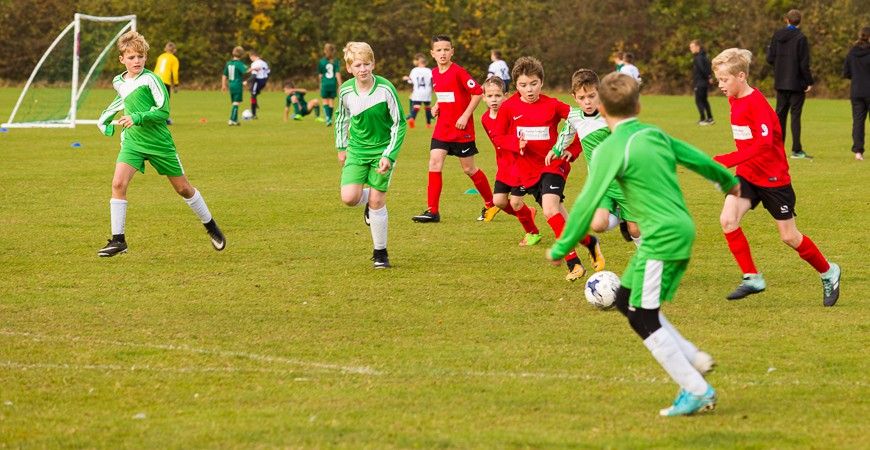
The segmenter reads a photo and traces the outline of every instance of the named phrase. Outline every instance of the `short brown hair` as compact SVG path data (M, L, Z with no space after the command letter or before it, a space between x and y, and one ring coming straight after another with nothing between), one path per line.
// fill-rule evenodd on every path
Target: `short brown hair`
M336 49L333 43L326 43L324 46L324 53L326 57L332 58L334 55Z
M491 76L484 81L482 85L483 88L486 88L487 85L498 87L501 91L505 91L505 85L504 80L497 76Z
M241 58L244 56L245 52L244 48L240 46L236 46L232 51L232 56L235 58Z
M536 58L529 56L523 56L515 61L511 74L512 80L518 80L519 76L525 75L526 77L536 76L543 81L544 79L544 70L541 62Z
M796 9L792 9L785 14L784 17L788 22L790 24L796 26L800 25L802 16L800 11Z
M150 46L142 35L135 31L129 31L121 36L118 40L117 45L120 54L123 55L128 49L140 54L147 55Z
M700 48L702 47L701 41L698 39L694 39L690 41L690 45L691 44L695 45Z
M599 96L606 112L608 116L619 117L632 117L636 115L639 107L639 86L636 80L632 77L622 73L614 72L605 76L601 81L599 89Z
M573 73L571 81L571 90L572 94L578 92L582 87L587 89L592 88L598 89L600 84L600 80L597 74L593 71L589 69L579 69Z
M626 63L633 63L634 61L634 57L633 53L629 52L624 52L622 58Z
M502 54L500 50L492 50L491 53L494 56L498 59L502 59Z
M174 53L176 50L177 49L176 44L170 41L165 44L164 51L167 52Z
M422 53L416 53L414 58L415 62L417 60L423 60L425 63L427 60L426 55Z

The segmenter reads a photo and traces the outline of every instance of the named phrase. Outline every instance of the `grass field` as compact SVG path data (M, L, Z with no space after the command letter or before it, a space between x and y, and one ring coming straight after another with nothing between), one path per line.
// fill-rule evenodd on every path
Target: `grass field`
M229 240L225 252L213 252L202 226L184 203L150 167L130 184L127 234L131 252L109 260L95 257L110 232L108 202L118 139L102 137L93 126L67 130L11 130L0 138L0 447L200 448L204 447L439 448L868 448L868 349L870 278L861 257L868 249L868 167L851 159L848 101L810 99L804 111L804 146L816 159L791 161L800 227L844 271L840 303L823 309L819 276L779 239L771 218L761 209L749 214L743 226L769 284L767 292L736 303L723 299L741 277L717 225L722 196L705 180L681 169L684 192L699 231L694 256L674 303L663 308L673 323L720 363L709 379L719 392L720 403L714 414L663 420L656 412L671 402L676 389L617 312L600 312L585 304L581 283L571 284L542 258L553 238L539 217L545 239L539 247L518 248L521 229L513 218L501 214L491 223L476 222L480 199L463 192L473 186L453 159L446 166L440 225L415 225L409 218L424 209L429 130L409 129L389 194L391 271L371 270L371 240L360 210L342 206L338 197L338 171L331 131L309 117L298 123L281 123L283 100L277 92L263 94L261 120L227 128L228 98L217 92L183 92L173 97L173 133L191 182L200 189ZM700 129L690 97L644 97L642 118L715 154L733 148L724 98L712 98L717 125ZM634 248L614 232L601 236L608 267L620 274ZM479 164L493 179L495 162L490 144L481 138ZM586 172L581 162L568 180L568 197L573 203ZM5 119L19 91L0 88L0 117ZM108 104L111 92L94 92Z

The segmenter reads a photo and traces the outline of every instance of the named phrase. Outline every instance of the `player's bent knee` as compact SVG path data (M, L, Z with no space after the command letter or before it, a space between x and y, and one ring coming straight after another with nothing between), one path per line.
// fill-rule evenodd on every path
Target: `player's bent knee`
M608 230L608 219L604 218L603 220L596 218L591 222L590 226L591 230L597 233L600 233Z
M502 195L495 195L493 198L493 202L495 206L499 207L501 209L505 209L509 204L510 203L507 197Z

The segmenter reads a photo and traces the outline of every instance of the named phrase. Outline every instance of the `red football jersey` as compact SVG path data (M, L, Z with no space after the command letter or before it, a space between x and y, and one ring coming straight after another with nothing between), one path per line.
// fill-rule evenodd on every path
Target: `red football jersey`
M733 152L716 156L713 159L728 167L738 166L735 174L756 185L766 187L779 187L790 183L789 168L782 139L782 131L776 114L760 91L754 88L751 94L742 98L729 98L731 109L731 126L737 149Z
M514 152L519 153L519 135L524 135L527 142L523 155L518 156L515 165L516 175L522 186L529 187L537 183L543 173L555 173L566 179L570 170L570 162L557 158L549 165L544 164L545 157L553 147L558 137L558 125L562 119L566 119L570 111L570 107L557 99L543 95L534 103L530 104L522 101L519 94L515 93L502 104L499 111L494 132L494 141L498 147Z
M520 184L515 172L514 167L518 153L499 147L494 139L494 135L497 119L491 118L488 110L481 116L481 123L488 136L492 142L495 148L497 168L496 180L511 186L517 186Z
M455 123L464 112L470 103L472 95L482 95L482 88L468 73L465 69L453 62L443 74L438 68L432 69L432 77L433 89L436 95L438 108L438 117L433 135L434 139L446 142L473 142L475 138L473 113L464 129L460 130L455 127Z

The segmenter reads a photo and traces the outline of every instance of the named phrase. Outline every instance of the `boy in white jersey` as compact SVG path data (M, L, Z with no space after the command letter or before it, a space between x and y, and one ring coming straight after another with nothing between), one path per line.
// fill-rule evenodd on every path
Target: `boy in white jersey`
M498 50L492 50L490 56L492 63L489 65L487 79L495 76L501 78L504 83L504 92L507 93L511 80L510 69L507 64L502 58L501 52Z
M415 68L411 71L409 76L404 76L402 79L412 85L412 93L410 97L410 108L409 113L406 119L409 127L414 129L416 116L422 106L425 108L427 129L431 127L432 115L431 108L432 86L432 72L430 68L426 67L426 58L424 54L417 53L414 60Z
M256 51L252 50L248 52L251 60L251 65L248 70L251 75L249 83L250 87L251 100L250 100L252 116L251 119L257 119L258 100L257 97L262 90L264 89L269 77L270 71L268 63L262 59Z
M406 132L406 125L395 88L388 80L372 73L376 62L371 48L366 42L349 42L344 49L344 57L348 71L354 78L343 83L339 89L335 125L335 138L339 161L343 166L341 178L341 199L348 206L365 206L364 216L366 224L370 226L374 249L372 258L375 269L391 268L387 251L387 227L388 219L385 199L395 162Z
M202 196L188 181L183 170L171 135L166 124L169 113L168 93L164 84L154 73L143 68L149 47L143 36L133 30L120 37L117 44L120 54L119 60L127 70L113 79L113 86L118 94L114 100L98 119L98 127L106 136L113 136L115 128L111 121L119 111L124 114L116 123L121 126L121 150L118 156L112 184L112 196L110 203L112 237L106 245L97 252L99 257L109 257L126 252L128 247L125 238L125 224L127 204L126 193L129 183L137 170L144 173L146 160L162 175L166 176L176 191L197 215L205 227L215 250L224 250L226 243L225 237L215 222Z

